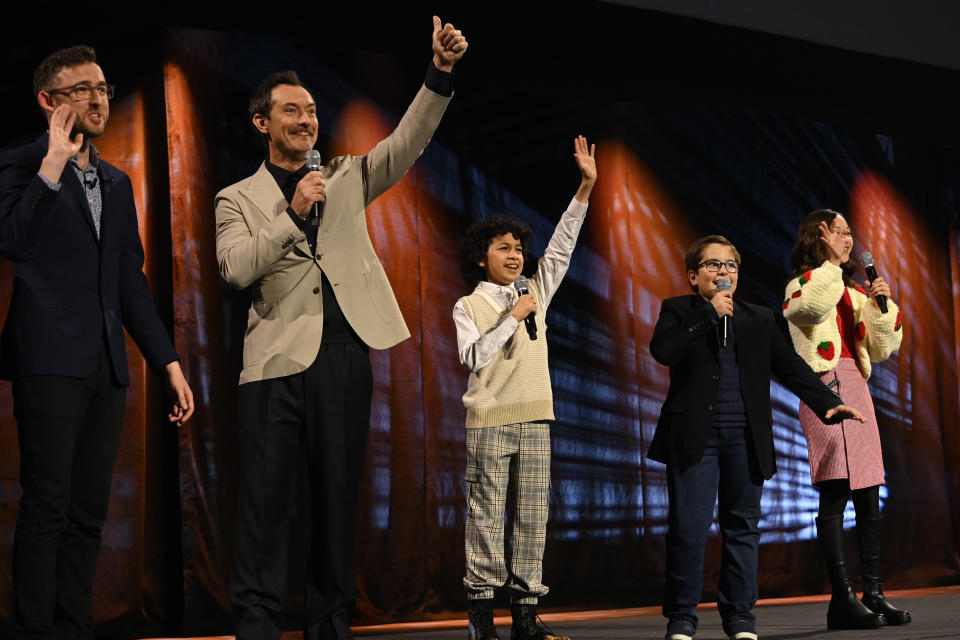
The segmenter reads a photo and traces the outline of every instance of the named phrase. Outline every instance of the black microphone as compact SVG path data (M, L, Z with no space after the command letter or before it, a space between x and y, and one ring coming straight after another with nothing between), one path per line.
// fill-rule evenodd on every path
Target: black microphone
M726 347L728 340L728 322L729 316L724 316L720 319L721 325L721 334L720 341L721 347ZM717 292L729 291L733 288L730 280L725 278L715 280Z
M305 165L308 171L319 171L321 167L321 154L316 150L312 149L306 152ZM312 216L314 226L318 226L320 217L321 217L323 208L323 202L314 202Z
M87 188L90 189L97 187L98 183L98 177L95 175L91 177L87 177L85 174L84 178L84 182Z
M861 263L871 284L878 276L872 255L868 252L864 252L861 256ZM881 313L885 314L888 312L887 301L886 297L882 295L874 296Z
M524 319L524 323L530 340L537 340L537 328L534 313L529 313ZM529 294L529 288L527 280L524 276L520 275L515 279L514 286L520 296Z

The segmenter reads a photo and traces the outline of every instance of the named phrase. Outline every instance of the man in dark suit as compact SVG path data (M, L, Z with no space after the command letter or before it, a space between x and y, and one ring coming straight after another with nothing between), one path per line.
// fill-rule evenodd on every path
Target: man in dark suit
M104 132L114 87L107 85L92 48L79 46L54 52L39 65L33 78L36 98L50 129L37 142L0 154L0 251L15 264L13 294L0 348L3 377L12 379L20 452L21 501L14 542L13 575L17 637L25 638L88 637L92 632L92 587L125 408L125 387L129 384L123 328L127 328L153 370L163 372L174 404L169 419L180 426L193 412L193 396L182 374L177 354L153 304L142 269L143 257L130 178L100 158L91 140Z
M824 420L847 418L864 419L825 386L787 342L776 325L771 309L733 300L741 259L735 247L722 236L707 236L694 242L685 258L688 281L695 294L664 300L651 343L651 353L657 361L670 367L670 386L648 456L667 465L669 521L663 614L668 618L667 640L689 640L696 631L698 619L694 610L701 596L703 556L714 507L719 495L719 525L724 539L718 602L725 633L739 640L756 640L755 619L751 610L757 599L757 560L762 483L776 472L769 387L771 372Z

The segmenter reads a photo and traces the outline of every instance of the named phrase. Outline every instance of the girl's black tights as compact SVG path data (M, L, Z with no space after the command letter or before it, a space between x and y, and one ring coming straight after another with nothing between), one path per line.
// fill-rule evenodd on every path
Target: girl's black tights
M819 517L842 516L847 504L848 497L852 494L855 511L858 518L876 519L880 517L879 498L879 486L873 486L851 491L847 479L826 480L817 484L819 491Z

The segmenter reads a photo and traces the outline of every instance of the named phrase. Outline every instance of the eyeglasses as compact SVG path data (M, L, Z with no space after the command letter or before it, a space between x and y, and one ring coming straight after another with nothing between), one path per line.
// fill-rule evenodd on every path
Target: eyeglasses
M720 271L721 266L725 266L728 273L737 273L739 264L734 261L721 262L716 260L707 260L697 264L698 268L702 266L710 273L716 273Z
M100 98L108 100L113 99L115 92L115 85L101 85L94 87L84 84L78 84L76 85L54 89L48 91L49 94L54 95L60 94L65 95L75 102L85 101L90 99L92 92L96 92Z

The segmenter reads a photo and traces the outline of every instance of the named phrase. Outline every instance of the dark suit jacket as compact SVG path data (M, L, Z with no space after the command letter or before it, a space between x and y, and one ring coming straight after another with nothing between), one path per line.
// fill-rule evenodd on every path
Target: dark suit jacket
M0 373L5 378L32 375L86 376L95 371L104 337L118 383L129 384L123 329L125 325L154 371L179 358L159 318L142 270L144 258L130 179L123 172L100 159L98 169L102 195L101 236L98 240L84 189L70 165L64 168L58 193L48 188L37 173L48 146L46 133L34 143L0 154L0 252L14 263L14 281L10 308L0 344Z
M718 354L717 315L713 306L698 294L664 299L650 348L653 356L659 363L670 367L670 386L648 455L653 460L684 467L694 464L702 458L712 426L712 410L717 397L721 369ZM735 301L733 317L736 353L743 399L755 454L764 478L769 478L776 472L770 397L770 379L772 372L822 419L825 412L841 403L839 397L828 389L788 343L776 325L773 312L766 307Z

